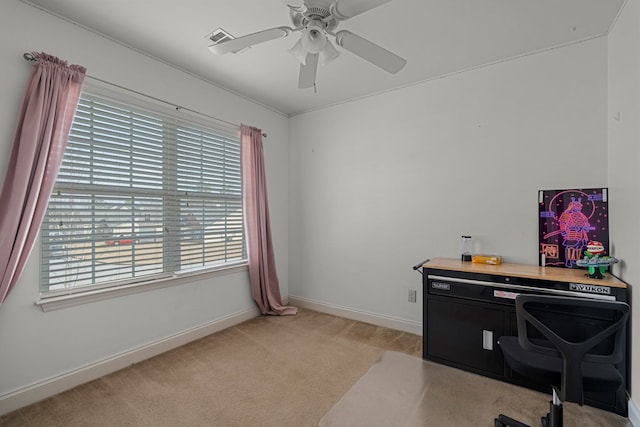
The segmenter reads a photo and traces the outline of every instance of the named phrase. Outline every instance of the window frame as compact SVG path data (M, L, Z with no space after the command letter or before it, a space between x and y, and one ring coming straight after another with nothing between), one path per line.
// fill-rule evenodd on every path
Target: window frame
M248 270L246 231L244 225L244 215L242 215L241 259L216 264L184 268L158 274L111 281L55 290L44 291L41 287L47 269L44 265L42 249L39 258L40 277L39 284L39 297L35 304L45 311L52 310L89 302L192 282ZM84 83L83 92L129 107L133 110L141 110L161 117L165 120L172 120L184 124L190 124L214 131L218 128L222 135L229 135L230 124L193 112L185 111L164 101L101 81L93 79ZM38 247L42 248L43 234L42 227L39 236ZM240 125L233 125L234 131L236 126L238 143L240 139ZM244 211L241 189L240 191L240 209ZM91 235L93 241L97 241L95 228ZM178 168L178 161L176 157L174 168ZM177 144L170 148L177 150ZM203 261L207 253L203 252ZM93 256L91 262L96 262ZM178 144L177 138L173 143ZM181 125L176 125L177 130ZM175 174L178 169L173 169Z

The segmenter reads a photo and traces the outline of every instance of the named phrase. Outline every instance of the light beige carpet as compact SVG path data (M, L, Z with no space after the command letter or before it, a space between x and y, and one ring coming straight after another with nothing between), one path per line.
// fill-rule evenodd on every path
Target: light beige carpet
M295 427L317 426L326 413L323 423L336 426L493 426L493 419L498 412L503 411L533 422L547 409L548 396L420 359L423 343L419 336L303 309L297 316L256 318L1 417L0 426L92 427L111 426L261 426ZM565 417L570 420L575 412L583 424L566 424L570 426L623 426L624 418L590 408L567 408ZM382 415L397 414L389 424ZM345 413L347 418L334 418Z
M493 417L502 412L532 426L540 426L540 417L548 411L549 396L543 394L433 363L400 352L386 351L368 371L320 421L320 427L365 426L369 427L384 426L410 427L429 426L493 426ZM565 403L564 414L564 427L626 427L631 425L625 418L590 407Z
M4 416L0 418L0 426L29 426L63 427L83 426L316 426L319 420L371 366L383 351L389 349L416 355L421 354L421 340L419 336L303 309L295 316L276 317L272 316L259 317L230 328Z

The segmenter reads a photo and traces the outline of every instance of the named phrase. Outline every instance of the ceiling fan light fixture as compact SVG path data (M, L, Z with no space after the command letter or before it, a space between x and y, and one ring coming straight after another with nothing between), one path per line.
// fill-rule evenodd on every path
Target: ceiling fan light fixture
M320 54L321 62L324 65L328 64L340 56L342 54L334 46L330 41L327 41L325 48Z
M308 53L317 54L324 50L327 43L327 39L324 28L321 22L317 21L310 21L302 32L302 45Z
M303 65L306 65L306 58L307 52L303 46L302 41L303 40L299 39L292 48L287 51Z

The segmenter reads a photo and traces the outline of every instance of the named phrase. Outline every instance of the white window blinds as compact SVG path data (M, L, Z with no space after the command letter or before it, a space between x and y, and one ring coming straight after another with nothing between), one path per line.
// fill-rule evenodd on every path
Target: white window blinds
M128 105L95 94L83 93L78 108L62 164L41 230L41 293L67 292L155 279L197 269L218 267L246 260L242 211L239 127L202 124Z

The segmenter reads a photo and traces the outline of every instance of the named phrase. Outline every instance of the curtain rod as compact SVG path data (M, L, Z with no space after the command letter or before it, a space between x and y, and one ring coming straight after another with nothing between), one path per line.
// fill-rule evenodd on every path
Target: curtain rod
M113 86L154 100L171 106L178 110L182 110L186 111L234 126L238 126L237 124L214 117L186 107L179 106L174 103L161 99L152 96L109 82L102 79L98 78L88 75L85 76L87 77L105 84ZM36 57L31 53L28 52L23 54L24 59L30 62L36 61ZM267 139L267 134L263 132L262 136Z

